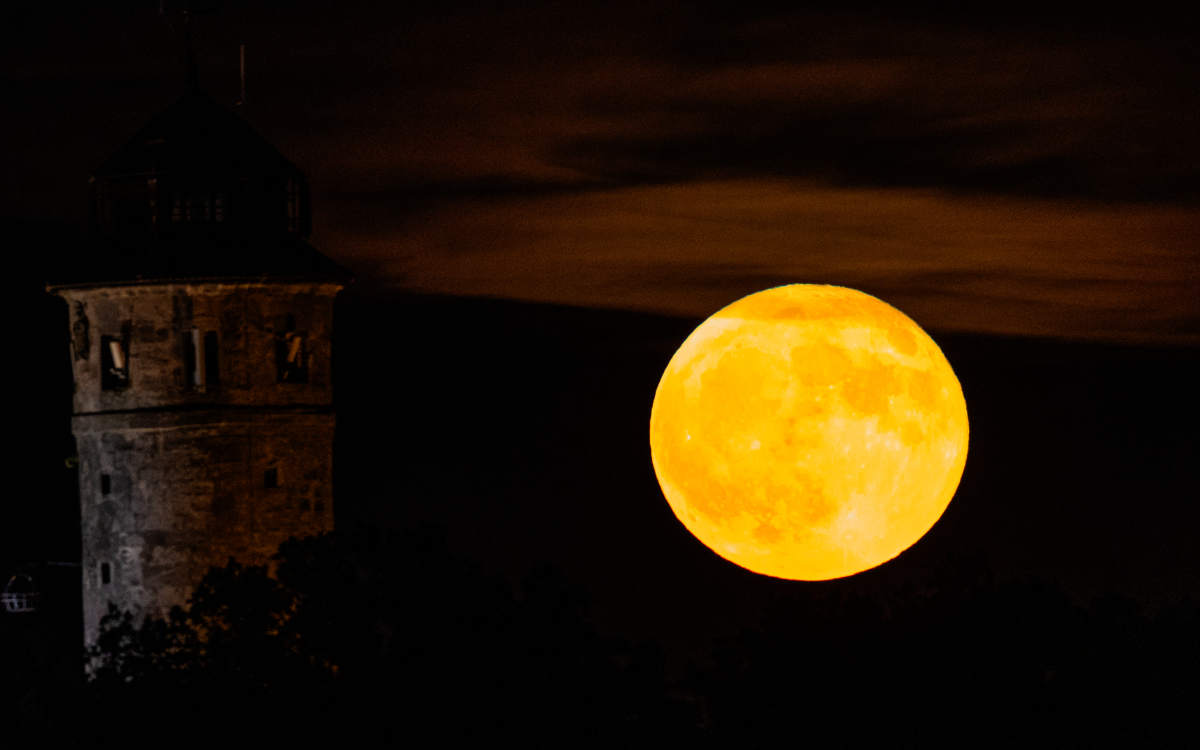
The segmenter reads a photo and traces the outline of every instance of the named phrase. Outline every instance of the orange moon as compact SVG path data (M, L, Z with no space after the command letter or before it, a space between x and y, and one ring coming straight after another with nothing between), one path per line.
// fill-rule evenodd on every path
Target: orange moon
M651 457L659 484L674 514L695 537L721 557L757 573L791 580L827 580L855 574L889 561L920 539L941 516L954 495L965 466L968 442L967 410L961 386L940 348L914 321L881 300L850 288L795 283L752 294L721 309L695 329L672 357L657 387L650 418Z

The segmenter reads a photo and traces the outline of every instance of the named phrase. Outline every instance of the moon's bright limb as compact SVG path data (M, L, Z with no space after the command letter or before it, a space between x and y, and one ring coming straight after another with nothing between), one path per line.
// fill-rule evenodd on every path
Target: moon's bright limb
M865 293L843 287L798 284L769 289L740 299L711 316L687 338L668 364L656 391L650 422L651 456L660 485L675 515L699 540L722 557L755 572L794 580L823 580L851 575L890 560L922 537L940 517L954 495L965 466L968 440L967 410L959 381L938 346L920 327L897 309Z

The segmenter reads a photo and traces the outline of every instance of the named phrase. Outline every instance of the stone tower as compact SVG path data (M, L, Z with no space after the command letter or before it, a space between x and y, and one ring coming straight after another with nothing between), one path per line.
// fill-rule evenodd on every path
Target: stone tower
M331 371L332 304L348 275L306 243L311 218L305 176L238 117L193 87L95 172L91 180L93 248L85 261L64 271L47 288L67 301L75 388L72 427L79 455L85 643L94 643L109 602L136 615L162 615L185 600L210 566L224 565L231 556L246 564L263 564L288 536L305 536L332 529L332 447L334 428Z

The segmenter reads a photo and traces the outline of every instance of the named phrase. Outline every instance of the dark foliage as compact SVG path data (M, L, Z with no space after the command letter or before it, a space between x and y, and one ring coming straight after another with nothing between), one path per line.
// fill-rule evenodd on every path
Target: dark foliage
M421 736L466 739L506 737L613 744L657 738L725 743L802 731L811 741L919 746L955 744L969 736L973 745L1164 740L1186 715L1194 692L1200 612L1194 602L1179 602L1150 617L1128 600L1110 597L1083 606L1039 582L1000 582L970 563L931 586L790 587L751 629L711 641L707 649L674 645L669 635L639 642L598 634L585 591L554 567L535 566L517 579L500 578L450 555L435 528L423 527L405 534L335 535L287 542L279 551L275 573L234 563L210 571L185 609L139 624L117 611L106 618L91 681L76 697L84 721L54 728L91 740L156 736L186 731L191 738L218 739L236 725L244 736L282 739L397 743Z
M817 746L1158 746L1193 713L1200 654L1193 534L1197 358L1190 352L1148 352L1001 341L943 340L972 405L972 453L959 496L925 539L885 567L841 581L807 584L762 579L722 562L683 533L658 494L645 448L645 422L656 377L687 326L566 311L498 313L495 305L456 303L354 311L339 376L338 535L285 544L271 578L260 569L231 566L215 573L181 615L149 626L116 618L103 646L107 667L87 686L75 685L78 612L62 617L69 631L51 647L34 620L0 617L4 707L41 736L126 744L262 739L356 746L518 738L538 745L639 745L659 739L740 747L784 738ZM404 346L379 347L380 329L402 331ZM480 363L502 363L480 378Z

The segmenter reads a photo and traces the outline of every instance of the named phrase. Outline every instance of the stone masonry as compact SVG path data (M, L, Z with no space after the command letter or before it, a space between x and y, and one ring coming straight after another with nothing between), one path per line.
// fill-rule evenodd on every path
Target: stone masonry
M332 530L332 449L334 426L331 379L332 303L342 284L324 281L249 281L227 280L66 286L52 289L68 302L75 388L73 427L79 453L85 643L93 644L110 601L137 616L165 615L173 605L183 605L208 568L234 558L246 564L266 564L283 540Z

